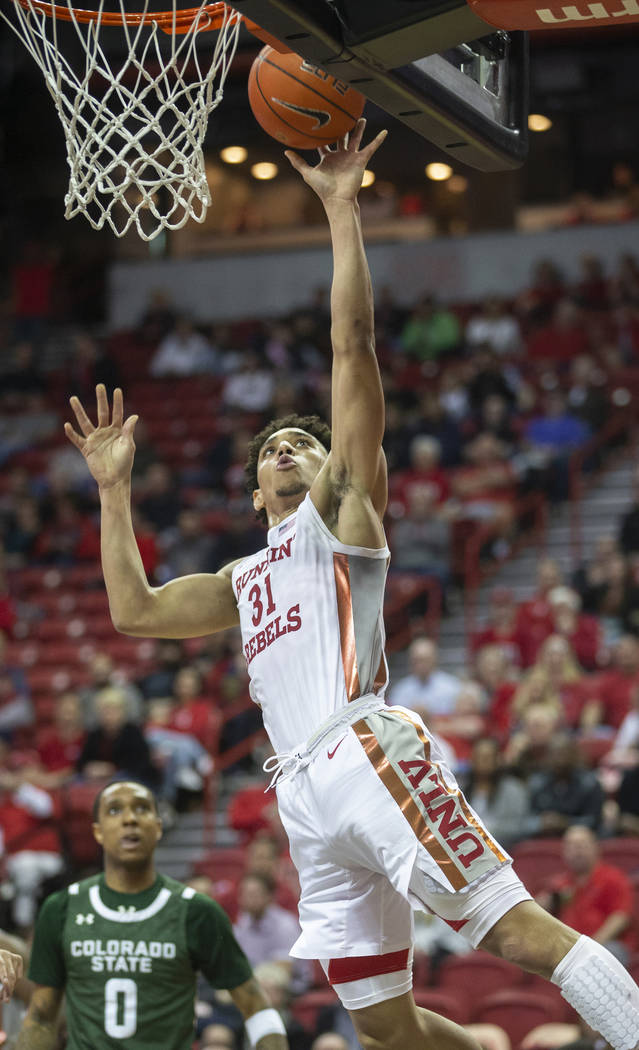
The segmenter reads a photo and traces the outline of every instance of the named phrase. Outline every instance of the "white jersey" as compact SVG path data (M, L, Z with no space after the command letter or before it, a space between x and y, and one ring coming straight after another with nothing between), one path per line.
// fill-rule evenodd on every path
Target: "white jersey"
M249 672L251 698L262 707L265 727L276 753L289 752L306 741L320 724L351 701L369 693L383 697L389 676L384 653L383 599L389 558L389 548L372 549L344 545L330 532L307 494L296 513L268 531L268 547L243 560L233 571L232 582L238 606L244 650Z

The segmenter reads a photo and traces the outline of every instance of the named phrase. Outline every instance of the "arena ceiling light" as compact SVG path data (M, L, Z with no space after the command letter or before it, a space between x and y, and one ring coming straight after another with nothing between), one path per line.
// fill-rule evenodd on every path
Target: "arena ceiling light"
M276 177L278 173L278 166L271 162L258 162L251 167L251 173L255 179L262 181L270 180Z
M460 194L464 193L468 188L468 180L464 175L458 174L453 174L447 182L447 188L451 193Z
M552 126L552 121L547 116L540 114L530 114L528 118L528 129L535 132L543 132L549 130Z
M365 170L362 177L361 187L365 188L372 185L375 181L376 177L375 173L372 170L366 169Z
M220 157L225 163L232 164L238 164L243 163L246 159L248 154L246 149L242 146L228 146L220 151Z
M432 162L427 165L425 169L425 173L428 178L433 181L445 181L450 178L453 173L452 169L449 164L438 162Z

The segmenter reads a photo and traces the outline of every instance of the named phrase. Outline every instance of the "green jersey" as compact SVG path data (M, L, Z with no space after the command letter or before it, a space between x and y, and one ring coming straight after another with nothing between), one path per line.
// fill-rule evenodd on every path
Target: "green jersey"
M46 899L38 915L28 975L36 984L65 989L68 1032L67 1050L190 1050L193 1040L194 1002L197 970L216 988L235 988L253 975L249 963L234 937L229 919L217 903L170 878L158 874L154 885L139 894L121 894L108 888L101 874L74 884Z

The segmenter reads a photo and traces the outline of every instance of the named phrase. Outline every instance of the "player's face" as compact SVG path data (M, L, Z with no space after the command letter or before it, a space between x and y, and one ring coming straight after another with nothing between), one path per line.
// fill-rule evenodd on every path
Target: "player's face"
M295 500L299 495L299 502L308 491L327 458L328 454L321 442L300 428L288 428L276 432L265 442L260 451L257 470L259 488L254 493L254 505L256 510L273 508L281 500Z
M152 794L140 784L124 782L107 787L100 800L98 820L93 826L95 838L103 846L105 857L119 864L137 866L149 860L161 836L162 828Z

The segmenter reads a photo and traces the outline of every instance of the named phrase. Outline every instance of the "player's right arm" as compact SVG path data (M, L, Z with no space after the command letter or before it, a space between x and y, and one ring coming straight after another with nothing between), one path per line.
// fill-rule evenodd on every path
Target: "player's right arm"
M53 1050L57 1046L58 1038L57 1032L59 1011L63 995L63 989L37 985L34 991L15 1046L15 1050Z
M136 542L131 517L131 472L135 449L133 434L138 417L132 414L124 422L122 390L115 389L111 417L105 386L100 384L96 387L97 409L97 428L91 421L77 396L69 399L81 431L77 433L69 422L65 424L65 434L83 455L99 489L101 504L101 549L102 565L113 624L122 633L146 637L184 638L206 635L237 624L239 619L231 581L232 564L215 574L197 574L175 579L160 587L149 586Z

